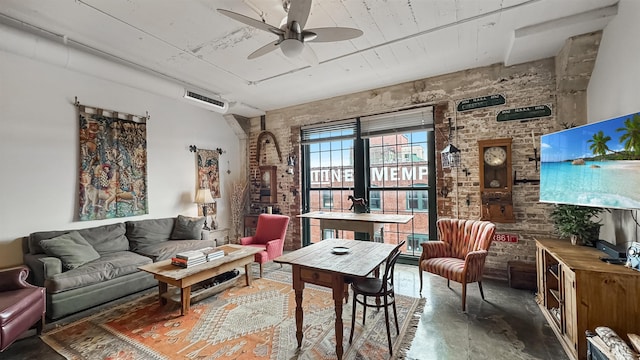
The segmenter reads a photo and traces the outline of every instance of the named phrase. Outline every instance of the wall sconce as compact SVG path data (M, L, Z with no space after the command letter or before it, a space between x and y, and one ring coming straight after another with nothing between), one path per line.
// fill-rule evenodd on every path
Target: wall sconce
M445 198L448 196L449 192L449 188L445 185L440 191L440 195Z
M541 160L538 154L538 151L535 139L534 131L532 129L531 134L534 150L534 157L530 157L529 156L528 161L535 161L535 165L536 173L538 170L538 163Z
M450 143L441 153L442 167L445 168L457 168L460 164L460 150Z
M448 138L448 145L442 150L441 154L442 168L456 168L460 166L460 161L461 153L459 149L452 144L451 145L451 141L453 130L451 123L451 118L448 118L449 135Z
M286 170L288 174L292 174L294 173L294 169L296 162L296 157L293 155L289 155L287 158L287 163L288 169Z

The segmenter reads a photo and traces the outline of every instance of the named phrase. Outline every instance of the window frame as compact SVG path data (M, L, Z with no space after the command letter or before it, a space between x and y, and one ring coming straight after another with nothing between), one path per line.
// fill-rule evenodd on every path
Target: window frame
M412 234L408 234L406 238L406 243L407 251L411 251L415 252L422 248L421 247L420 244L424 242L428 242L429 240L429 236L428 234L420 233L415 233L415 232ZM416 245L414 250L413 245ZM417 239L417 244L416 242Z
M322 208L329 209L333 208L334 204L333 197L333 191L331 190L322 190ZM329 204L327 206L327 199Z
M369 209L372 210L379 210L383 209L382 198L381 196L382 192L376 188L375 187L371 187L370 189L369 187Z
M334 229L325 229L323 230L322 239L333 238L336 236L335 231Z
M429 190L427 184L414 184L413 189L406 191L405 209L409 211L418 212L429 212ZM417 207L411 207L410 205L415 200ZM415 188L424 187L424 190L419 190ZM412 195L417 195L415 197ZM426 208L424 207L426 204Z

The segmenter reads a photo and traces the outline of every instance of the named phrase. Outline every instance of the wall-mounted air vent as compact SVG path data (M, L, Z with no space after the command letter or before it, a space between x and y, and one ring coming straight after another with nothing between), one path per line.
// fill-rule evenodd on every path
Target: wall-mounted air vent
M191 100L217 111L223 113L227 111L229 106L228 102L224 101L220 99L216 99L205 95L200 94L190 90L185 90L185 94L184 97Z

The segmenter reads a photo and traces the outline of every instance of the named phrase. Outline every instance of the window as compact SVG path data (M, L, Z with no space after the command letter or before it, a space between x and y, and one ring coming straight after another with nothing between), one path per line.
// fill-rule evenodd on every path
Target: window
M347 231L321 231L319 220L303 220L302 243L306 245L324 238L334 237L378 241L395 244L416 233L435 233L436 210L435 197L435 164L433 120L433 107L424 107L414 109L392 112L352 119L301 127L302 203L302 212L317 211L339 211L348 212L351 205L348 195L361 194L369 200L369 208L372 213L386 214L413 215L413 220L405 224L384 224L384 238L377 234L371 240L366 233ZM403 255L418 256L421 249L414 245L409 252L403 249Z
M379 210L382 208L381 203L381 195L380 191L376 190L371 190L369 194L369 206L370 210Z
M417 252L421 251L421 247L420 244L428 241L428 234L421 234L415 233L413 234L407 235L407 252L412 251Z
M353 119L326 124L309 126L301 128L301 157L300 161L303 168L302 175L302 204L303 212L316 211L348 211L350 204L347 198L353 193L353 171L354 142L356 135L357 120ZM320 229L320 221L303 219L302 236L304 245L319 241L326 236ZM331 238L336 237L335 233L331 234Z
M328 239L337 237L333 229L324 229L323 234L323 239Z
M323 208L332 208L333 206L333 201L332 192L330 191L323 191L322 194L322 203Z
M412 191L407 191L406 196L407 201L406 202L406 209L416 211L428 211L428 190L410 190ZM415 187L422 186L426 186L423 184L416 184Z

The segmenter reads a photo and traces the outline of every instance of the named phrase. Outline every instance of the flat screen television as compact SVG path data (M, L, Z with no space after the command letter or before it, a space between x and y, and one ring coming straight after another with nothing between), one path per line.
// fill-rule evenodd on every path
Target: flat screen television
M640 209L640 112L624 116L568 129L541 136L540 202L579 205L608 208L633 209Z

